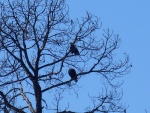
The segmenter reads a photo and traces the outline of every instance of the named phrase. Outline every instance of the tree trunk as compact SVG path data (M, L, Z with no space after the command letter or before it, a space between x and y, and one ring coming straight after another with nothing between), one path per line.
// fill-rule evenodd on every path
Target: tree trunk
M42 97L41 88L38 82L39 81L35 81L33 82L35 95L36 103L36 113L42 113Z

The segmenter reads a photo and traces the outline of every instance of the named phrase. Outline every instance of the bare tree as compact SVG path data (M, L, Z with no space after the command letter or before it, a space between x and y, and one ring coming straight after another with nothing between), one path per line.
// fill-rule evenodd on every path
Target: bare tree
M98 18L89 13L81 19L74 20L69 18L69 9L64 0L6 0L0 2L0 54L1 52L0 61L0 110L6 113L10 112L19 113L31 112L32 113L42 113L42 111L50 111L68 113L67 109L60 109L59 103L63 97L63 93L69 88L75 88L82 77L89 74L97 74L103 78L104 82L113 89L110 93L106 87L105 94L101 94L97 97L90 97L93 102L93 108L87 107L86 111L92 113L98 111L103 113L114 112L124 112L124 108L119 104L117 104L120 99L116 90L121 85L113 81L121 77L130 71L129 57L125 53L124 60L116 60L115 55L115 50L118 49L120 41L119 35L116 35L109 30L103 30L103 36L95 37L94 32L102 27ZM68 72L69 68L75 69L77 73L78 81L76 84L69 76ZM48 104L54 104L54 102L51 103L43 94L49 95L54 90L55 108L50 108ZM75 45L79 52L77 55L73 54L70 49L70 43Z

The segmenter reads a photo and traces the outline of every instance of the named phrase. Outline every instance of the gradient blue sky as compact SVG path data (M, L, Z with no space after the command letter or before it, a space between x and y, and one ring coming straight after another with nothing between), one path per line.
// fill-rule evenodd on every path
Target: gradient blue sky
M148 113L150 113L150 59L149 61L150 55L150 50L149 52L150 44L150 0L66 0L69 7L70 12L70 17L75 19L80 18L86 15L86 11L87 11L101 18L102 24L102 28L105 29L109 28L115 32L113 33L119 34L122 41L121 42L119 50L119 53L124 53L124 52L128 53L133 66L130 74L123 76L124 83L122 87L124 91L122 103L128 106L127 113L145 113L145 108ZM72 101L69 106L69 110L80 111L84 111L84 103L92 104L90 100L85 96L90 92L91 95L97 93L96 89L101 88L101 86L94 87L94 90L91 84L97 83L100 81L94 77L84 77L78 83L81 88L75 90L77 91L79 90L78 94L78 98L68 98L68 95L65 95L62 104L67 107L67 103L70 99ZM71 96L73 96L74 91L69 91ZM74 102L81 104L74 105ZM93 83L88 81L94 81ZM52 101L51 97L49 101ZM64 111L64 108L60 109Z
M125 83L122 87L124 91L123 99L122 101L125 105L129 105L129 108L127 109L127 113L145 113L145 108L147 111L147 113L150 113L150 73L149 69L150 65L150 50L149 52L150 44L150 0L67 0L67 4L69 5L70 9L70 17L73 18L79 18L83 16L85 16L86 12L87 11L99 17L100 17L101 20L103 24L102 28L109 28L120 35L121 40L121 46L119 50L123 52L127 52L130 56L130 59L133 65L131 73L127 75L123 78Z

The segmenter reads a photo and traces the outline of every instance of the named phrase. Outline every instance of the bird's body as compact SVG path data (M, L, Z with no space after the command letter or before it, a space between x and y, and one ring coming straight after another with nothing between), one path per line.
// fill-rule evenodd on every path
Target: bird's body
M71 53L76 55L80 55L79 51L78 50L74 44L72 43L70 43L70 49Z
M68 74L69 74L71 78L75 80L76 83L77 81L77 75L75 70L71 68L71 69L68 70Z

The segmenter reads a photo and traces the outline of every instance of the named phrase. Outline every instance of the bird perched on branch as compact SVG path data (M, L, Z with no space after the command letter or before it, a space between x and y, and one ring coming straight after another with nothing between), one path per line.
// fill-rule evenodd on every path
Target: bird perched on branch
M72 68L68 70L68 73L73 80L75 80L76 83L77 81L77 75L75 69Z
M70 49L71 53L72 53L76 55L80 55L79 51L78 50L74 44L72 43L70 43Z

